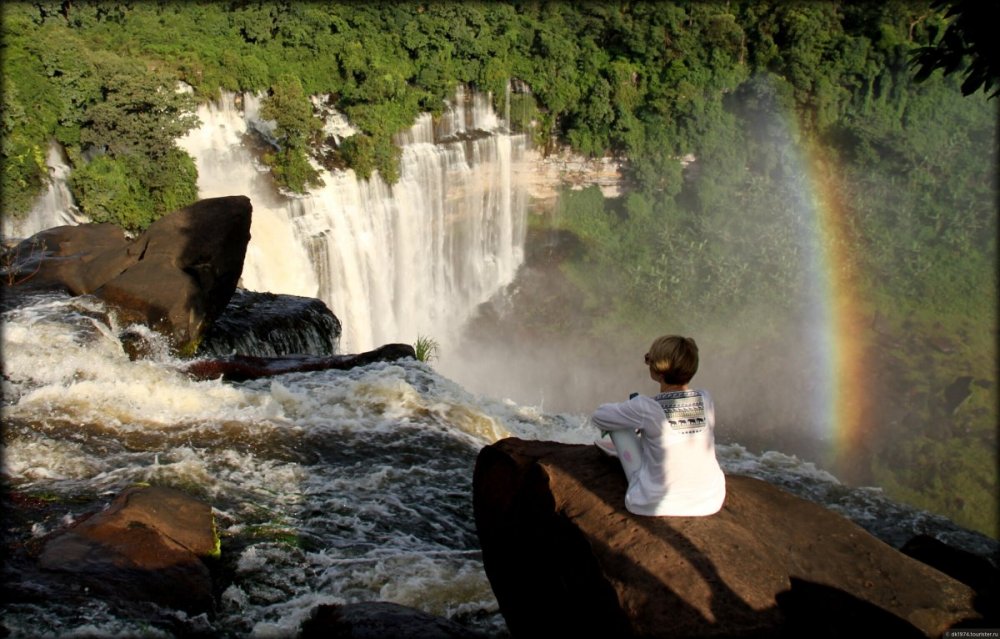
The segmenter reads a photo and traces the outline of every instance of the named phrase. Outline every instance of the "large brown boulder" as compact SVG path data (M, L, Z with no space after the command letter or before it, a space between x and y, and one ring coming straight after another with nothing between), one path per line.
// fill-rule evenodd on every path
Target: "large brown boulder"
M954 625L982 620L971 588L881 542L844 517L762 481L742 476L727 475L727 497L721 512L709 517L639 517L624 509L625 479L619 463L591 447L511 438L482 449L474 474L474 511L486 572L513 637L573 636L656 637L833 637L852 636L935 637Z
M230 196L202 200L158 219L136 239L128 241L121 230L111 224L66 226L49 229L25 240L5 254L4 282L11 289L64 291L72 295L94 294L117 308L124 323L141 323L169 336L180 354L193 354L205 331L226 307L240 278L249 238L252 208L249 198L242 196Z
M210 506L180 491L163 487L135 487L120 493L105 510L77 522L65 531L55 533L46 543L38 560L42 569L71 575L75 583L81 584L93 593L113 601L148 601L194 613L211 611L213 607L212 580L203 558L218 556L219 543Z
M73 295L91 293L99 286L121 272L137 260L127 252L129 241L122 229L113 223L53 227L40 232L5 251L5 283L12 287L63 291Z
M231 196L204 200L160 218L129 246L129 253L138 257L137 262L95 290L94 294L124 311L127 320L138 321L172 337L177 350L183 354L194 354L205 330L224 310L235 290L241 275L250 233L252 207L248 197Z

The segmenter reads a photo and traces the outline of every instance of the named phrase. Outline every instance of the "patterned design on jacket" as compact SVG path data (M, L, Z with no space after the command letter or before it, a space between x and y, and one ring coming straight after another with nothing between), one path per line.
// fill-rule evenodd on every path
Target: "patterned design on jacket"
M695 390L660 393L653 398L660 404L663 409L666 420L672 430L677 434L692 434L700 432L707 426L707 421L702 394Z

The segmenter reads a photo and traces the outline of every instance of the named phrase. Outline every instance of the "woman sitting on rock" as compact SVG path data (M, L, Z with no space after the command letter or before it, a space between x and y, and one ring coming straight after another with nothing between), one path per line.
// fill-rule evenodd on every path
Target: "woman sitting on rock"
M626 402L601 404L590 420L612 440L599 439L595 442L604 452L619 457L629 482L625 500L627 510L635 514L650 516L705 516L719 512L725 497L725 477L716 459L714 440L714 408L709 394L703 390L690 389L688 385L699 367L698 347L691 338L669 335L656 338L645 358L651 379L659 384L659 393L652 397L635 394Z

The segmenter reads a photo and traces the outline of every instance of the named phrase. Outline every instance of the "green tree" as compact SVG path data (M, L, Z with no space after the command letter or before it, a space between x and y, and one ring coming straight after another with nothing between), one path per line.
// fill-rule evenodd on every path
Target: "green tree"
M62 104L52 87L49 74L39 57L39 52L48 48L38 32L38 27L27 7L4 5L2 22L4 51L0 59L3 81L0 99L0 158L2 164L3 214L21 216L27 213L48 182L48 172L45 160L46 150L62 109Z
M81 133L81 143L116 156L131 154L145 155L152 163L163 159L175 146L175 140L200 124L194 112L195 102L190 94L175 89L176 83L169 74L147 70L136 64L113 55L100 55L94 62L102 99L88 106L84 114L86 126Z
M271 168L278 183L294 192L303 193L310 187L323 185L319 173L310 163L307 155L322 127L322 123L313 116L312 105L300 82L296 77L285 75L278 79L271 91L261 104L261 116L276 123L274 134L277 150L265 153L264 160Z
M2 137L0 137L0 155L3 161L2 185L4 196L4 213L16 216L22 216L30 210L34 201L48 182L48 177L44 151L40 143L29 138L26 133L28 129L24 125L27 119L25 111L17 98L16 88L9 86L0 95L2 99Z
M117 156L101 155L89 162L78 164L70 178L70 185L78 205L95 223L110 222L132 231L144 229L154 220L153 205L149 190L141 178L148 167L145 159L138 156L126 154Z

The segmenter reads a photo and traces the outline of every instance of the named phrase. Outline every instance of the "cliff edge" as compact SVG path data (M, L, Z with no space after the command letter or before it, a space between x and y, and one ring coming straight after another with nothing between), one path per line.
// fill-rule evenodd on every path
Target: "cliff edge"
M727 499L720 513L706 518L654 518L634 516L624 508L625 479L619 464L593 447L509 438L484 448L478 457L474 478L474 513L486 572L513 637L553 636L676 637L848 636L937 637L950 627L982 625L981 601L970 587L890 547L844 517L762 481L744 476L727 475Z

